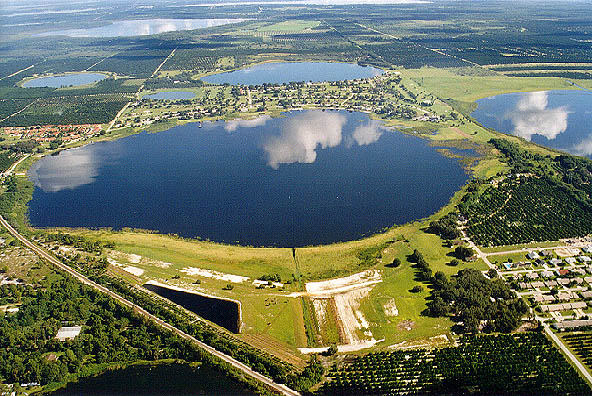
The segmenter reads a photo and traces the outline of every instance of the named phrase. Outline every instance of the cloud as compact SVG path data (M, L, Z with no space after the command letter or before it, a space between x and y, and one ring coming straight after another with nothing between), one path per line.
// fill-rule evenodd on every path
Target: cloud
M33 165L29 171L29 178L34 184L45 192L56 192L67 189L73 189L82 185L93 183L98 173L93 151L87 147L85 148L67 150L60 152L58 156L48 156L37 162Z
M374 120L370 120L367 124L357 127L352 134L352 139L360 146L372 144L378 140L384 131L384 127L383 127L381 122Z
M514 126L513 134L524 138L530 141L535 134L543 136L550 140L553 140L567 129L567 119L569 113L566 106L554 108L547 108L548 104L548 93L543 91L541 92L534 92L526 94L518 103L516 110L509 113L505 118L511 120Z
M256 127L263 126L272 118L266 114L262 116L255 119L245 120L238 120L228 121L224 123L224 129L229 132L233 132L239 128L252 128Z
M342 130L347 120L344 115L336 113L310 112L294 116L286 120L282 125L280 135L269 136L263 145L267 158L267 164L274 169L278 169L280 164L299 163L313 163L316 159L316 150L319 146L322 149L338 146L342 141Z
M574 154L585 156L589 156L592 155L592 134L591 134L586 137L586 138L576 145L572 147L573 148L568 151Z

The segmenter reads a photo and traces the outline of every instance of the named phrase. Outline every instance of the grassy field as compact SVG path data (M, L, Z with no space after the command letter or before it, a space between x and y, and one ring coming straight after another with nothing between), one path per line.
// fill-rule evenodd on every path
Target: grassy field
M576 89L562 78L550 77L507 77L502 75L496 76L461 76L448 69L423 68L419 69L407 70L403 73L414 80L420 85L442 98L451 98L467 102L472 102L478 99L510 92L524 92L557 89Z

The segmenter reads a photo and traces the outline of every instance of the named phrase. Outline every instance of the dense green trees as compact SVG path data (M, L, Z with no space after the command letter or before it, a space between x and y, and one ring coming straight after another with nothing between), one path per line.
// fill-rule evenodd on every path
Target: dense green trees
M528 307L521 298L517 297L507 284L499 278L491 279L485 278L481 272L473 269L463 269L454 277L448 280L443 272L437 272L432 281L433 288L432 297L428 304L427 314L435 317L452 315L458 321L463 323L463 331L473 333L480 331L483 322L483 331L510 332L519 326L521 317L527 313Z
M17 313L0 316L0 377L5 382L37 382L43 384L63 381L70 374L79 374L83 366L88 367L113 362L123 363L139 360L154 360L166 358L176 358L191 361L201 360L201 352L196 347L135 314L129 309L91 288L56 272L36 286L14 285L0 285L0 295L3 301L22 302ZM61 342L54 338L62 324L82 326L82 332L75 339Z
M476 243L486 246L513 244L534 241L555 240L584 235L592 232L592 160L562 154L553 158L531 153L504 139L491 139L490 143L503 153L514 174L484 186L475 184L478 188L469 189L458 206L459 212L467 219L466 228L467 233Z
M457 221L458 223L458 216L454 213L450 213L437 220L431 221L429 227L427 231L438 235L444 239L451 240L456 239L461 237L461 233L458 228Z

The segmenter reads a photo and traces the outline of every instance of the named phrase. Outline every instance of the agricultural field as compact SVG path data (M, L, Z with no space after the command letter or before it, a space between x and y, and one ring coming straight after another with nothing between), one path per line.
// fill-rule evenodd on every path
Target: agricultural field
M589 331L581 331L577 332L573 332L561 334L561 338L566 344L576 355L581 362L586 365L589 371L592 367L592 333Z
M466 336L460 338L458 346L431 350L421 349L371 353L333 367L328 374L329 380L322 388L321 393L326 394L337 395L409 393L432 394L465 394L473 392L482 392L492 394L530 395L534 393L544 395L580 395L590 391L588 386L551 343L543 335L535 333L489 336Z

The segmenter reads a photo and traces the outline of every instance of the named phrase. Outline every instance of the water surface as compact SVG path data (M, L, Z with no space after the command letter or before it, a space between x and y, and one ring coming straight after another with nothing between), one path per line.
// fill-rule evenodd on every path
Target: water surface
M173 31L192 30L212 27L245 21L242 19L144 19L140 20L127 20L115 21L105 26L86 29L74 29L55 31L43 33L42 36L57 35L63 35L71 37L117 37L136 36L151 35Z
M214 84L222 84L227 83L233 85L260 85L265 83L278 84L293 82L309 81L316 82L349 80L374 77L383 73L380 69L368 66L360 66L356 64L323 62L279 62L275 63L268 63L256 65L251 67L230 72L216 74L201 78L202 81Z
M475 119L485 126L505 133L512 134L541 145L565 151L577 155L592 157L592 92L581 90L556 90L525 93L515 93L505 94L483 99L477 101L478 107L472 114Z
M93 83L104 79L108 76L104 74L96 73L73 73L64 75L56 76L41 77L30 80L23 83L23 87L28 88L32 88L47 87L56 88L72 86L78 86Z
M289 113L286 117L273 119L267 116L252 120L205 123L201 129L196 122L176 127L161 133L136 135L115 141L96 143L80 148L65 150L56 156L46 156L31 167L29 176L36 186L28 210L33 226L110 227L135 227L229 243L292 247L355 239L393 225L404 223L430 215L446 204L468 177L457 160L442 156L424 140L384 128L381 123L361 113L307 111Z
M191 99L196 96L194 92L186 91L162 91L154 94L146 95L142 98L145 99L172 100Z
M187 309L192 312L233 332L238 333L240 329L240 324L239 320L240 316L239 307L238 303L228 300L217 298L204 296L199 294L177 290L154 284L144 284L143 287Z
M235 381L227 377L222 373L204 365L193 367L187 364L162 364L151 365L133 365L123 369L110 371L95 377L83 378L77 382L69 384L63 388L51 393L52 396L72 395L89 396L163 396L167 395L182 396L195 396L199 395L210 396L250 396L254 394L243 387Z

